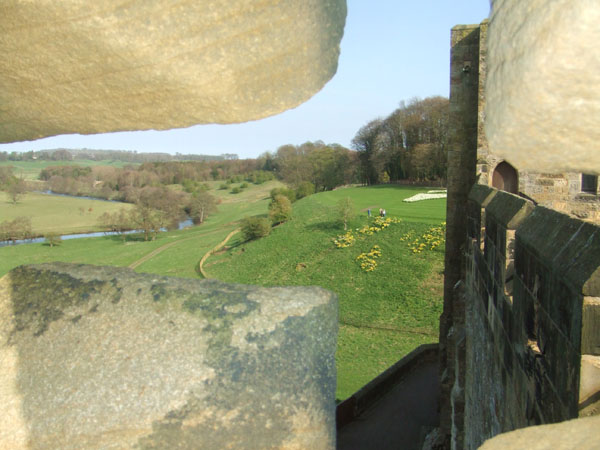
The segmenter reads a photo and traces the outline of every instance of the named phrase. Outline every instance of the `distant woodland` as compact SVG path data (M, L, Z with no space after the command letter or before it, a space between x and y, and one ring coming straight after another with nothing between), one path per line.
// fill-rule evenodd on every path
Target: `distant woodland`
M167 161L218 161L223 160L238 159L238 155L234 154L210 155L184 154L177 153L173 155L166 153L149 153L133 151L119 150L85 149L51 149L49 150L18 152L0 152L0 161L66 161L87 160L98 161L113 160L132 163L137 163Z

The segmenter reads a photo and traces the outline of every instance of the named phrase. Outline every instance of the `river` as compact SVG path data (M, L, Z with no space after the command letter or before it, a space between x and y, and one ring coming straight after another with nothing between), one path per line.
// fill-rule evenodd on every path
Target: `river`
M90 233L67 234L60 236L62 240L67 240L72 239L116 235L120 234L117 232L94 232ZM3 247L11 245L17 245L35 243L41 243L47 240L43 237L25 240L7 241L0 241L0 247ZM108 200L91 197L83 196L82 197L65 194L58 194L51 191L44 191L40 193L51 195L84 199L115 202L114 200ZM188 217L184 220L178 223L178 228L179 230L193 226L192 218ZM133 230L125 232L123 234L130 234L143 232L140 230Z

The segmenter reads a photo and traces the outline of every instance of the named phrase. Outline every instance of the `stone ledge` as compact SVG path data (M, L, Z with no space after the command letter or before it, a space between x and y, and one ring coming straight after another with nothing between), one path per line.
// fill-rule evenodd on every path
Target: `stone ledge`
M499 191L486 185L475 183L469 193L469 200L476 202L479 205L484 208L486 207L496 194Z
M517 239L542 260L558 275L567 280L572 287L584 295L595 297L600 296L600 227L568 216L544 207L538 206L528 218L524 221L517 231ZM542 228L545 233L539 233Z
M502 191L496 190L496 193L489 203L486 208L486 213L492 217L500 224L504 226L508 229L516 229L525 218L533 211L534 207L533 203L521 197Z
M521 429L502 434L486 441L479 449L483 450L527 449L534 450L549 450L596 449L600 448L600 416L567 421L556 424L535 426Z

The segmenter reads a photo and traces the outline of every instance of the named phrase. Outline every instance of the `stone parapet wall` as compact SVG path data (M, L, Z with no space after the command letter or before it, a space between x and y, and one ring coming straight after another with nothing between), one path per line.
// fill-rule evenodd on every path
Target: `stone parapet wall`
M588 193L582 192L582 173L572 173L552 174L532 172L521 172L519 176L520 191L541 205L594 223L600 223L600 195L596 193Z
M543 207L537 206L522 198L481 185L475 185L469 198L468 213L468 229L469 239L465 287L466 358L464 448L477 448L484 440L497 434L531 425L557 422L596 412L599 392L600 368L597 362L600 339L599 321L600 303L593 300L600 296L600 228ZM584 387L583 379L592 380Z
M264 288L138 274L128 269L55 263L16 268L0 280L0 402L3 406L3 417L0 423L0 449L89 449L112 448L168 449L279 448L333 449L335 445L335 356L337 327L337 301L335 295L318 287Z

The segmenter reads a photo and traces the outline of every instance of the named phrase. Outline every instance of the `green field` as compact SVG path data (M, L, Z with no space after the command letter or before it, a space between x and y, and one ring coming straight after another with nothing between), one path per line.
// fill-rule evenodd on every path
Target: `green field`
M21 177L27 180L37 180L40 172L43 169L50 166L71 165L90 166L110 166L120 168L129 165L136 166L140 164L132 163L128 163L116 160L102 160L104 161L86 160L58 161L46 161L38 160L36 161L0 161L0 167L5 166L10 166L14 167L13 174L18 177Z
M399 188L383 186L367 188L350 188L315 195L294 203L293 220L274 229L269 237L245 244L239 235L228 244L229 249L208 259L204 267L209 276L226 281L268 286L283 285L318 285L336 292L339 297L339 312L340 326L337 358L338 376L338 399L344 399L420 344L436 342L438 338L438 321L442 305L442 274L443 246L415 255L402 238L409 232L415 237L422 235L435 224L445 221L445 200L431 200L414 203L405 203L400 200L424 189ZM335 204L344 197L352 198L360 214L351 225L357 240L351 247L338 249L333 245L332 238L343 233L342 226L336 222L334 211ZM365 210L370 207L373 212L382 207L387 210L388 216L402 218L402 222L394 224L371 236L362 236L355 231L369 222ZM377 244L381 250L377 268L371 272L364 272L355 258L360 254L370 251Z
M31 192L24 195L16 204L12 203L6 193L0 191L0 222L22 216L31 218L33 234L39 236L51 232L63 234L71 234L98 231L102 231L98 224L98 218L105 212L132 208L131 204L49 195Z
M403 238L410 231L415 237L443 221L445 216L445 199L405 204L401 200L425 189L386 186L342 189L314 195L294 203L293 219L273 229L270 236L254 242L242 242L240 234L235 235L224 250L209 258L205 266L209 276L226 281L265 285L318 285L336 292L339 297L340 326L336 358L338 370L338 399L344 399L420 344L437 341L438 318L441 311L443 247L414 255ZM218 213L211 216L203 225L189 229L160 234L155 241L144 242L140 237L130 237L124 244L118 236L69 240L53 248L43 244L0 247L0 275L21 264L55 261L134 267L136 271L183 277L199 278L197 265L202 256L213 248L238 226L238 220L249 215L266 215L269 201L268 192L281 183L272 181L258 186L253 185L239 194L214 189L222 182L213 182L211 192L221 199ZM358 215L351 224L357 239L352 247L336 249L331 239L344 232L334 213L336 203L345 196L353 199ZM366 209L370 208L375 214L381 206L389 215L403 220L371 236L364 236L354 230L367 224ZM379 245L381 252L376 270L364 273L356 259L358 254L369 251L374 245ZM38 204L37 210L51 212L55 207L74 211L79 218L79 208L70 203L78 199L49 197L68 201L62 207ZM2 196L0 213L14 207ZM91 204L118 205L112 203L83 200L86 206ZM28 194L22 202L22 208L35 199Z
M136 268L137 272L147 272L180 277L198 277L196 270L197 263L202 256L225 238L237 225L237 221L243 216L267 213L269 190L282 185L276 180L246 189L239 194L230 194L226 191L210 191L222 199L217 214L210 216L202 226L166 233L160 233L155 241L144 242L140 236L129 236L125 243L117 236L65 240L60 246L52 248L45 244L31 244L0 247L0 277L17 265L57 261L103 265L126 266L134 263L162 246L170 246ZM132 207L127 204L28 193L15 207L0 192L0 220L11 219L16 216L32 214L32 227L34 232L54 229L59 220L66 224L62 234L72 233L77 222L86 220L91 228L81 227L78 232L96 230L97 216L102 213L101 208L111 208ZM79 205L86 209L80 216ZM68 217L74 215L71 219L64 220L63 216Z

